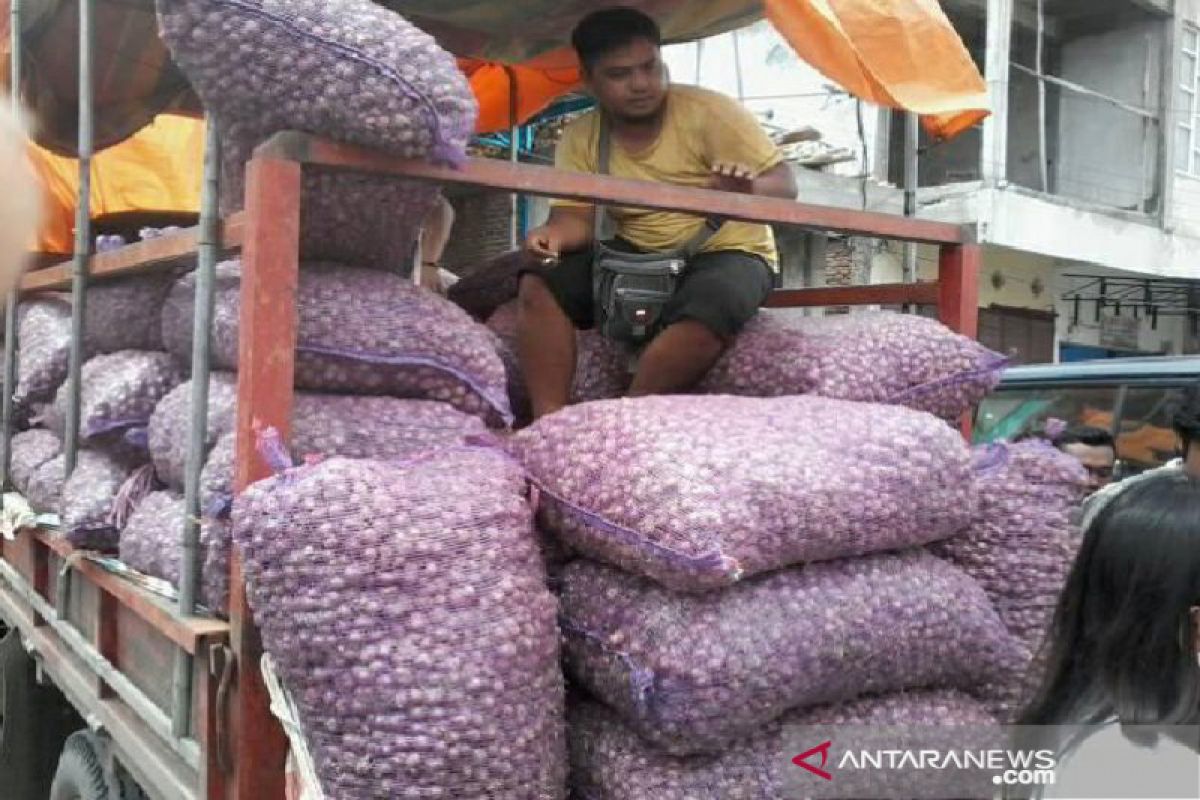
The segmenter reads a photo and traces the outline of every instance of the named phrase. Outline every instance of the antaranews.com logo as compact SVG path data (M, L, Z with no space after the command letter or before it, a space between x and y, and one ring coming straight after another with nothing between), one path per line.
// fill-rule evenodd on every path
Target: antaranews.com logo
M970 773L977 778L980 771L991 773L990 781L994 786L1027 788L1054 785L1058 765L1055 753L1051 750L969 749L919 749L895 748L845 749L835 757L833 740L827 740L793 757L792 763L818 779L833 783L836 773L873 771L905 773L911 776L920 773L953 771Z
M858 798L921 800L1040 796L1052 787L1056 797L1104 800L1143 798L1194 800L1200 796L1200 726L1102 726L1011 727L964 725L930 726L787 726L778 771L786 800L851 800Z

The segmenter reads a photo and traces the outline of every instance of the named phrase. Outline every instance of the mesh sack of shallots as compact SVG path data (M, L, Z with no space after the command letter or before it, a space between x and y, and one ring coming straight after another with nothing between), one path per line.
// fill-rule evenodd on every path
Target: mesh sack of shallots
M485 435L487 430L480 418L464 414L447 405L431 401L300 392L295 395L292 419L292 450L301 457L311 455L388 459L405 458L427 449L466 443L471 437ZM149 446L159 477L168 487L182 491L185 471L190 418L191 381L181 384L158 404L150 423ZM236 407L236 375L215 371L210 378L205 456L210 459L218 440L234 431Z
M757 396L812 394L841 399L902 405L929 412L946 419L956 418L976 404L998 383L1006 358L926 317L885 312L808 318L764 311L751 321L701 383L701 392Z
M787 729L805 726L910 726L928 733L945 731L953 748L965 747L963 728L972 739L982 733L990 741L1000 733L986 710L968 696L950 690L928 690L858 699L844 704L792 711L715 755L676 757L662 752L640 739L610 710L599 704L584 702L571 705L568 716L572 787L578 800L754 800L789 797L796 783L785 771L796 769L789 757Z
M119 532L115 511L121 491L130 476L130 470L123 461L102 451L79 450L75 468L63 484L61 504L62 529L67 540L76 547L109 552L115 551Z
M69 303L53 298L44 298L23 303L19 306L18 343L19 350L18 367L18 380L14 396L19 418L24 420L33 414L36 406L51 402L60 386L67 379L71 337L71 308Z
M506 391L506 374L493 334L452 303L396 275L371 270L307 263L301 269L296 300L298 315L296 387L310 390L437 400L500 425L512 419ZM240 263L219 264L212 341L212 360L217 369L237 369ZM163 310L164 340L169 350L180 358L189 359L195 279L185 278L177 284Z
M118 558L132 569L166 581L177 587L179 582L185 504L182 496L169 492L155 492L145 497L137 506L120 533ZM205 607L217 613L227 613L231 546L230 523L201 516L198 563L200 567L198 598Z
M1014 444L997 443L974 450L975 481L979 504L967 533L932 545L932 551L956 564L975 579L990 596L1006 626L1033 652L1039 650L1075 556L1078 543L1071 517L1086 491L1087 475L1079 462L1046 442L1031 440Z
M560 669L555 600L546 587L521 469L492 448L455 448L431 453L404 464L336 458L294 469L252 486L234 501L234 541L244 557L247 593L266 647L297 704L325 795L332 797L422 797L556 800L565 794L564 688Z
M43 463L33 471L28 481L24 496L34 510L41 513L52 513L57 515L60 511L63 486L66 480L65 467L65 455L60 454Z
M58 456L62 451L62 444L60 438L47 429L36 428L13 435L11 443L11 460L10 473L13 486L23 495L27 492L30 481L35 473L42 465Z
M603 401L573 406L548 416L512 437L512 445L541 491L541 520L574 550L685 592L728 586L743 577L801 562L839 558L927 543L957 534L970 521L973 504L969 450L958 433L933 416L896 406L876 406L815 397L753 398L721 396L673 396Z
M447 297L480 321L488 320L503 306L518 297L520 271L527 263L524 251L515 251L498 257L476 270L460 278L447 292Z
M83 365L81 376L80 436L82 442L108 441L130 430L147 427L157 403L181 382L183 376L178 364L168 353L126 350L92 357ZM60 389L45 416L46 426L61 436L64 432L69 391L65 385Z
M988 594L1007 628L1022 642L1030 655L1030 663L980 692L1000 718L1010 720L1030 699L1038 676L1043 644L1077 551L1078 539L1072 517L1086 490L1087 474L1077 460L1042 441L1032 440L1012 444L996 443L974 449L978 509L966 534L933 544L930 550L956 564L975 579Z
M148 276L134 276L101 283L88 289L84 326L88 354L113 353L124 350L154 351L163 349L161 336L160 309L174 282L171 274L158 273Z
M561 599L565 660L570 676L621 715L645 739L676 755L718 751L791 709L850 699L860 695L926 687L970 689L987 684L1024 654L1018 642L1007 632L982 589L953 565L920 549L815 564L774 572L720 592L682 594L594 562L575 561L563 570Z
M391 11L366 0L160 0L158 7L163 38L209 111L221 120L224 145L222 214L241 209L243 168L254 146L279 130L300 130L410 158L458 162L473 131L477 106L467 81L451 55L440 48L435 40ZM435 188L398 179L348 174L312 174L304 180L301 253L307 258L333 258L367 266L396 269L409 257L419 223L436 198Z
M576 332L576 368L571 391L571 402L576 403L621 397L630 385L627 355L621 346L594 330L582 330ZM500 353L508 372L508 383L510 400L518 418L529 417L529 401L517 353L517 319L518 309L515 301L499 307L487 321L487 327L499 337L501 344Z
M190 415L192 383L189 379L182 383L162 398L156 406L150 419L148 429L148 447L159 480L170 488L181 491L184 485L187 455L190 438L191 419ZM222 436L234 429L237 392L237 378L233 373L211 372L209 381L205 449L205 455Z

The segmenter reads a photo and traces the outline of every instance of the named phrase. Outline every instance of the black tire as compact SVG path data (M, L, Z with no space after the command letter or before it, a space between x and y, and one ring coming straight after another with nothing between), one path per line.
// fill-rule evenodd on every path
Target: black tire
M68 737L62 751L49 793L49 800L113 800L105 777L103 765L87 731L79 731Z
M38 685L33 661L24 650L19 634L14 628L7 628L0 640L0 778L3 796L15 800L42 800L49 794L57 756L70 732L79 728L83 723L54 687Z

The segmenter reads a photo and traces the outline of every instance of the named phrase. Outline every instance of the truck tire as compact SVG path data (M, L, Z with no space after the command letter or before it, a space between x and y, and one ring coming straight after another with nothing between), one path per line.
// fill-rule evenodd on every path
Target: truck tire
M113 800L106 780L102 763L92 743L90 734L86 730L75 733L68 737L62 751L49 793L49 800Z
M8 626L0 639L0 779L4 796L22 800L40 800L48 796L55 767L55 759L70 731L80 728L83 723L57 691L52 687L37 684L34 661L25 651L18 630Z

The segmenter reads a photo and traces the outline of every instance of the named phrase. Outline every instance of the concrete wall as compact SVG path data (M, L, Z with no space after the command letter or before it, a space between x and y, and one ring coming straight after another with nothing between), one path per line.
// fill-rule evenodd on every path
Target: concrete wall
M1173 226L1177 231L1200 238L1200 179L1171 171L1174 176L1173 198L1171 220ZM1181 20L1200 25L1200 0L1177 0L1177 15ZM1176 71L1176 83L1179 83L1179 56L1177 52ZM1196 267L1200 271L1200 262Z
M1060 99L1061 117L1059 125L1060 153L1055 172L1057 194L1127 210L1153 210L1154 172L1157 156L1157 130L1147 119L1097 99L1064 90ZM1160 95L1161 49L1158 45L1162 23L1150 19L1122 26L1119 30L1074 39L1063 44L1061 77L1138 107L1157 108Z

